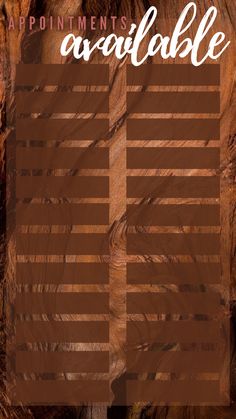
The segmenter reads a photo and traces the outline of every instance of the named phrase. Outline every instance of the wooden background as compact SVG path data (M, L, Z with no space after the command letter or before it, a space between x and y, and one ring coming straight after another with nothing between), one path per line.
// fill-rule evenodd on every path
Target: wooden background
M14 277L12 258L15 252L10 242L6 247L5 225L1 222L1 270L2 276L1 289L2 299L1 362L2 377L0 403L0 415L4 418L82 418L101 419L106 418L133 419L156 418L161 419L204 418L208 419L235 418L236 410L233 400L236 400L236 377L235 344L236 310L234 310L235 290L235 207L236 131L235 51L236 0L205 0L196 2L202 14L213 4L217 7L220 13L220 24L214 26L214 31L223 29L233 42L222 60L222 72L223 80L221 101L222 145L222 156L221 173L223 181L222 201L224 208L222 222L225 232L225 255L230 257L232 330L231 337L231 397L232 403L230 407L146 407L140 406L105 408L100 409L92 406L82 408L52 407L18 408L9 407L4 387L5 358L4 298L6 288ZM149 1L145 0L86 0L82 1L72 0L1 0L0 4L1 8L0 34L1 62L0 90L1 102L1 132L0 137L1 175L2 181L1 190L3 219L5 220L6 209L11 199L11 188L5 188L6 176L5 144L14 126L14 94L15 64L28 56L34 56L34 61L46 63L64 62L58 53L62 35L57 32L34 33L29 37L17 30L8 32L6 22L9 16L15 17L33 15L37 17L41 16L74 15L81 13L88 15L126 16L134 19L141 18L150 5L157 5L161 19L160 32L164 33L173 28L173 20L188 2L183 0L178 1L170 0ZM124 276L123 264L124 260L124 234L126 226L124 221L125 205L124 175L125 163L125 142L124 138L126 115L125 96L120 94L125 83L124 63L105 59L111 65L111 107L112 111L110 120L111 174L111 195L115 197L111 204L111 240L113 248L111 256L112 269L111 288L112 308L114 315L112 329L114 346L112 351L122 359L123 350L122 342L124 330L122 317L124 290L122 283ZM113 373L114 382L121 374L122 368L114 368ZM119 191L119 199L115 199L116 191ZM120 287L115 286L119 278Z

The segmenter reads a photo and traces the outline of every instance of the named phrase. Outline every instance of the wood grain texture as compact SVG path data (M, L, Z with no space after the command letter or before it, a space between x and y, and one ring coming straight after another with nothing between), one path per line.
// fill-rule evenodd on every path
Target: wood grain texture
M129 408L113 407L107 409L90 406L86 408L48 407L29 408L23 407L9 407L6 393L2 382L0 400L0 414L2 418L80 418L103 419L107 418L132 419L180 419L184 418L209 419L233 419L236 414L236 408L232 400L236 400L236 357L235 353L236 291L236 275L235 252L236 234L235 221L236 203L235 199L236 193L235 179L236 173L236 119L235 52L236 0L200 0L196 2L202 14L213 4L219 9L220 20L213 28L223 29L233 42L230 48L225 54L221 62L221 74L223 82L221 90L221 171L222 185L221 198L223 207L221 222L224 232L222 245L223 259L223 271L226 278L230 275L232 288L231 297L232 316L231 353L231 393L232 403L230 407L154 407L135 405ZM6 162L5 145L14 131L15 105L15 92L16 65L20 60L47 63L62 63L67 61L58 53L62 36L58 31L33 33L29 36L17 30L9 32L6 23L9 16L37 16L77 15L81 13L88 15L102 16L125 15L133 19L140 19L151 4L158 6L160 21L159 32L168 33L173 27L173 21L186 4L186 0L158 0L153 1L143 0L14 0L2 0L0 14L0 92L1 108L0 155L3 200L1 208L3 216L11 205L12 196L11 179L6 177ZM126 280L125 276L126 217L126 191L125 187L126 151L125 133L127 116L125 103L126 99L122 89L126 83L125 66L128 60L119 62L114 59L103 58L103 62L110 64L110 82L111 88L110 97L111 109L109 135L110 159L110 185L112 199L110 203L110 233L111 250L110 264L111 268L110 289L112 316L110 327L112 335L110 348L113 361L111 373L114 386L121 381L125 374L125 318L124 305ZM7 242L5 228L2 224L0 248L2 280L1 285L1 295L5 296L6 288L14 290L14 265L15 245L12 240ZM6 330L2 326L0 334L2 346L0 366L4 377L5 370L4 349ZM164 169L163 173L170 176L174 170ZM95 64L102 59L95 55L92 60ZM161 63L159 57L155 57L152 63ZM145 176L146 170L142 169L138 173ZM65 232L62 228L58 228L57 232ZM96 36L88 32L86 35L91 37ZM2 305L3 326L4 326L4 313ZM94 118L94 114L88 114L89 117ZM192 146L189 140L186 146ZM162 147L169 143L164 141ZM183 140L180 145L186 145ZM187 174L193 174L190 169ZM8 188L4 189L7 181ZM96 147L103 145L96 143ZM191 233L192 229L185 230ZM138 90L134 87L132 91Z

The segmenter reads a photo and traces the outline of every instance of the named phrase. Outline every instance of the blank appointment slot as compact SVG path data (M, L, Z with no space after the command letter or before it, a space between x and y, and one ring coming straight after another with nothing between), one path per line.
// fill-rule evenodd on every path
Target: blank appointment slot
M184 147L168 147L148 148L127 148L127 168L130 169L218 169L220 165L220 148L206 148L194 147L190 148Z
M150 141L155 140L165 140L188 141L200 141L220 140L220 121L216 119L127 119L127 140L146 140Z
M158 204L150 205L143 204L141 205L127 205L127 221L128 225L159 226L220 226L220 205L214 205L164 205Z
M109 322L101 321L19 321L16 325L16 343L18 344L42 342L55 343L60 342L65 343L69 342L74 343L109 343Z
M176 402L183 403L186 405L191 405L205 403L213 403L220 404L219 381L188 380L158 381L149 380L141 381L131 380L127 382L127 403L144 402L150 402L157 403L166 402L172 403Z
M93 141L104 140L107 138L109 131L109 120L103 119L63 119L45 119L39 118L35 119L27 118L16 120L16 140L27 141L64 141L68 140L73 141L82 141L86 140Z
M218 263L201 263L197 262L189 263L150 263L127 263L127 280L128 284L197 284L218 284L221 280L221 265Z
M26 169L30 170L49 169L68 169L72 170L89 169L109 169L109 148L97 148L93 149L89 148L58 148L34 147L30 148L20 147L16 147L16 166L17 170Z
M54 380L27 381L21 380L17 380L16 385L15 397L11 398L18 404L19 402L26 405L30 404L64 405L71 405L78 406L78 404L97 402L109 403L109 396L110 392L109 385L109 381L99 380Z
M43 234L45 233L35 234L21 234L19 233L16 238L16 251L18 255L109 255L109 240L108 235L104 234L90 233L78 234L74 233L70 234L56 233Z
M109 177L105 176L33 176L16 176L16 194L17 198L29 198L33 197L42 198L61 198L65 197L72 198L109 198Z
M158 234L150 233L127 234L127 254L130 255L216 255L220 254L220 235L216 233L207 234L205 233L176 233L170 234L160 233Z
M213 292L201 292L197 293L191 292L187 293L181 292L176 293L170 292L163 293L127 293L127 313L130 314L183 314L181 315L190 314L198 314L215 315L219 313L221 305L220 300L220 294Z
M183 373L187 374L200 373L219 373L223 360L223 355L219 352L211 352L203 351L205 352L181 351L133 351L127 353L127 368L128 372L137 373L175 373L179 374Z
M93 65L71 64L18 64L16 68L16 86L44 86L48 85L71 86L86 86L90 85L105 86L109 84L109 65L91 64Z
M215 114L220 112L220 92L127 92L127 113L166 113L173 114L171 113L200 114Z
M70 203L64 204L31 204L17 204L16 211L16 223L19 225L57 225L109 225L109 204L74 204Z
M69 351L63 352L51 352L29 351L18 351L16 354L16 373L36 373L40 374L47 373L99 373L109 373L109 352L101 351L77 351L73 352Z
M28 263L16 263L16 275L17 283L24 284L90 284L109 284L109 265L105 263L34 263L26 262Z
M151 345L156 343L163 344L173 344L177 343L181 344L204 343L214 343L216 344L221 342L221 335L220 335L222 326L220 322L216 321L204 321L182 320L177 321L127 321L127 344L135 346L145 344Z
M16 110L17 114L26 113L43 113L47 114L56 113L109 113L109 93L105 92L71 92L67 93L57 92L27 92L16 92Z
M127 198L140 198L149 197L154 199L157 198L219 198L220 192L220 178L217 176L129 176L127 179Z
M145 64L139 67L135 67L132 65L127 65L127 85L136 86L134 85L147 86L153 86L157 85L164 86L218 86L220 83L220 66L212 64L204 64L198 67L195 67L191 64Z
M16 297L15 304L16 314L24 313L33 314L105 314L109 314L109 293L61 293L18 293ZM65 322L64 327L67 326Z

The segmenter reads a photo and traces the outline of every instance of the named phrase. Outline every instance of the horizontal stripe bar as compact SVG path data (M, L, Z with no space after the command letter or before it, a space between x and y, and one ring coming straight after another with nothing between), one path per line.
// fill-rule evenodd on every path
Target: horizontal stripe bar
M15 304L16 313L43 314L109 314L109 294L107 293L60 293L59 292L53 293L27 293L18 293L16 297Z
M202 403L210 403L214 402L220 404L219 382L217 381L184 380L162 381L155 381L151 380L145 381L137 381L133 380L131 381L127 381L127 403L129 404L137 402L149 402L158 403L162 402L171 403L178 402L187 405Z
M158 234L150 233L139 233L135 234L127 234L127 254L130 255L199 255L216 255L220 254L220 235L216 233L207 234L205 233L175 233L171 234L165 233L156 233Z
M105 234L88 233L84 234L71 234L55 233L21 234L19 233L16 238L16 250L18 255L90 255L105 255L109 254L109 243L108 236Z
M105 284L109 283L109 265L106 263L32 263L29 262L25 263L16 263L16 279L18 283L25 284Z
M16 67L16 86L33 86L38 85L42 86L49 85L70 86L79 85L85 86L86 85L99 85L103 86L109 84L109 65L89 64L85 65L77 64L18 64Z
M89 148L56 148L34 147L30 148L20 147L16 147L16 167L18 170L23 169L69 169L73 170L80 169L109 169L109 148L97 148L93 149Z
M109 322L101 321L23 321L16 324L16 343L19 344L43 342L54 343L58 342L67 343L69 342L74 343L105 343L109 342Z
M220 283L221 279L221 265L218 263L204 263L195 262L191 263L127 263L127 280L128 284L189 284Z
M127 113L186 113L193 114L197 113L201 114L210 113L220 113L220 96L219 92L127 92Z
M16 209L16 224L39 225L45 225L43 224L56 225L105 225L109 224L109 204L74 204L70 203L62 204L53 204L49 203L43 204L35 204L32 203L28 204L17 204Z
M177 343L181 344L186 343L215 343L220 342L220 323L216 321L202 321L181 320L177 321L127 321L127 343L131 345L136 345L157 343L164 344L172 344Z
M78 406L78 404L97 402L109 403L110 388L109 381L93 380L70 380L42 380L38 381L24 380L18 380L16 383L16 393L14 400L19 403L20 402L25 405L29 404L54 405L60 404L65 405L73 405Z
M166 226L215 226L220 225L220 206L218 205L177 205L163 205L159 204L149 205L144 204L140 205L127 205L127 222L129 225Z
M109 372L109 352L100 351L96 351L54 352L26 351L18 351L16 354L16 373L93 373L105 373Z
M137 373L157 373L161 372L166 373L185 373L189 374L196 373L216 373L220 370L223 360L222 353L209 351L199 352L183 351L185 352L177 351L133 351L127 353L127 368L128 372Z
M109 93L105 92L70 92L66 93L58 92L27 92L16 92L16 110L17 114L22 113L47 113L45 114L54 113L109 113Z
M17 198L28 198L32 197L47 198L60 198L64 197L77 198L109 198L109 177L103 176L31 176L16 176L16 194Z
M218 169L220 165L220 148L202 148L196 147L192 148L180 147L181 148L172 147L148 148L127 148L127 169L169 169L167 168L175 169Z
M170 292L163 293L127 293L127 314L160 314L164 313L173 314L215 314L219 312L220 306L220 294L209 292L204 292L195 293L191 292L187 293L181 292L176 293Z
M181 140L179 141L198 140L207 141L220 139L220 121L216 119L127 119L127 140Z
M220 180L218 176L146 176L129 176L127 179L127 198L141 198L149 196L154 199L158 197L161 198L217 198L220 194Z
M72 141L91 140L97 141L107 138L109 131L109 120L101 119L41 119L39 118L35 119L26 118L22 119L16 119L16 139L18 140L51 141L49 140L63 141L68 140Z
M199 67L195 67L191 64L147 64L139 67L135 67L132 65L127 65L127 85L134 85L147 86L151 85L178 86L215 86L220 84L220 65L204 64Z

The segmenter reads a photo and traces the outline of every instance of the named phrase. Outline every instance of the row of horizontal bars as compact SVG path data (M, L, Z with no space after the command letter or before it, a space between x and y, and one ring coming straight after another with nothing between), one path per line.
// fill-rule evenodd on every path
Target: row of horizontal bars
M154 343L158 341L160 343L172 344L177 343L181 344L204 343L219 343L221 330L221 322L214 320L208 320L202 321L198 320L160 321L133 321L127 321L127 344L132 346L141 344L147 342ZM16 344L44 342L53 343L64 343L69 342L74 343L78 342L83 343L104 343L109 342L109 321L72 321L68 320L64 321L51 321L30 320L16 322Z
M32 119L21 118L16 120L16 141L23 141L29 140L36 141L50 141L54 140L59 141L63 140L78 141L86 140L109 139L109 121L105 119ZM146 140L150 141L155 140L179 140L183 141L197 140L208 141L213 140L217 141L220 137L220 123L219 119L133 119L127 118L127 141L133 141Z
M130 255L217 255L220 253L220 233L127 233L127 254ZM109 255L109 234L103 233L19 233L15 236L17 240L16 249L18 255L105 255Z
M83 314L110 314L109 299L109 292L100 292L96 293L92 292L74 292L61 292L35 293L25 292L16 294L15 309L17 314ZM169 314L217 314L220 306L220 294L216 292L208 292L180 292L176 293L172 292L165 292L161 293L155 292L128 292L126 297L127 299L127 314L160 314L164 313Z
M67 203L51 204L53 203L43 204L34 203L26 204L18 203L16 206L16 223L20 225L109 225L109 204L83 204ZM220 205L210 205L204 204L200 205L192 204L164 205L160 204L151 206L144 203L141 208L137 205L127 205L127 225L160 226L216 226L220 225Z
M213 262L175 263L143 263L136 263L127 263L127 284L187 284L216 284L220 283L221 275L221 267L220 263ZM19 284L84 284L109 284L109 265L106 263L66 263L42 263L18 262L16 265L16 279Z
M109 169L109 147L89 149L85 147L58 148L34 147L29 148L27 147L17 147L16 152L16 169L20 170L25 169L68 169L72 170L79 169ZM217 158L212 156L212 159Z
M74 169L109 169L109 148L102 148L88 149L83 147L75 148L74 147L68 148L63 147L59 149L40 147L33 147L29 148L23 147L18 147L16 151L16 168L19 169ZM174 169L218 169L220 162L220 153L219 148L187 147L183 148L173 147L160 147L154 151L154 147L141 149L137 147L127 149L127 169L140 169L144 168L149 169L165 169L169 168Z
M80 373L109 373L109 351L70 351L46 352L34 351L30 352L26 351L18 351L16 354L16 373L23 373L32 372L41 374L44 373L57 373L61 372ZM127 372L148 373L146 372L156 373L157 369L161 373L165 372L170 373L192 373L203 372L217 373L219 362L222 362L221 355L219 351L205 353L190 351L183 352L179 351L129 351L127 354L127 361L126 366Z
M44 86L48 85L71 86L92 86L96 85L101 86L105 86L109 84L109 65L104 65L95 64L91 65L71 64L66 65L50 64L47 65L43 64L17 64L16 83L17 86ZM150 65L143 65L138 68L131 65L127 65L127 86L137 85L144 86L150 85L179 86L218 86L220 83L220 68L218 65L204 64L198 67L187 64L167 64L163 65L154 64Z
M16 176L16 194L17 198L28 198L32 197L47 198L57 198L61 197L74 198L109 198L109 176ZM220 191L220 176L127 176L127 198L141 198L149 196L153 198L159 197L162 198L218 198Z
M220 112L220 92L127 92L127 111L130 113L165 113L206 114L216 114ZM24 92L16 92L16 110L17 114L43 113L47 114L56 113L109 113L109 92L71 92L67 93L57 92Z
M55 404L78 405L78 401L86 403L91 403L95 402L106 403L110 398L110 385L109 381L103 380L45 380L39 381L27 380L25 381L17 379L16 384L15 398L22 401L26 405L34 403L54 405ZM153 403L168 402L176 402L185 404L212 403L216 404L220 397L219 381L195 380L189 380L158 381L150 380L141 381L131 380L127 380L126 385L126 402L128 405L136 402L150 402L151 399Z

